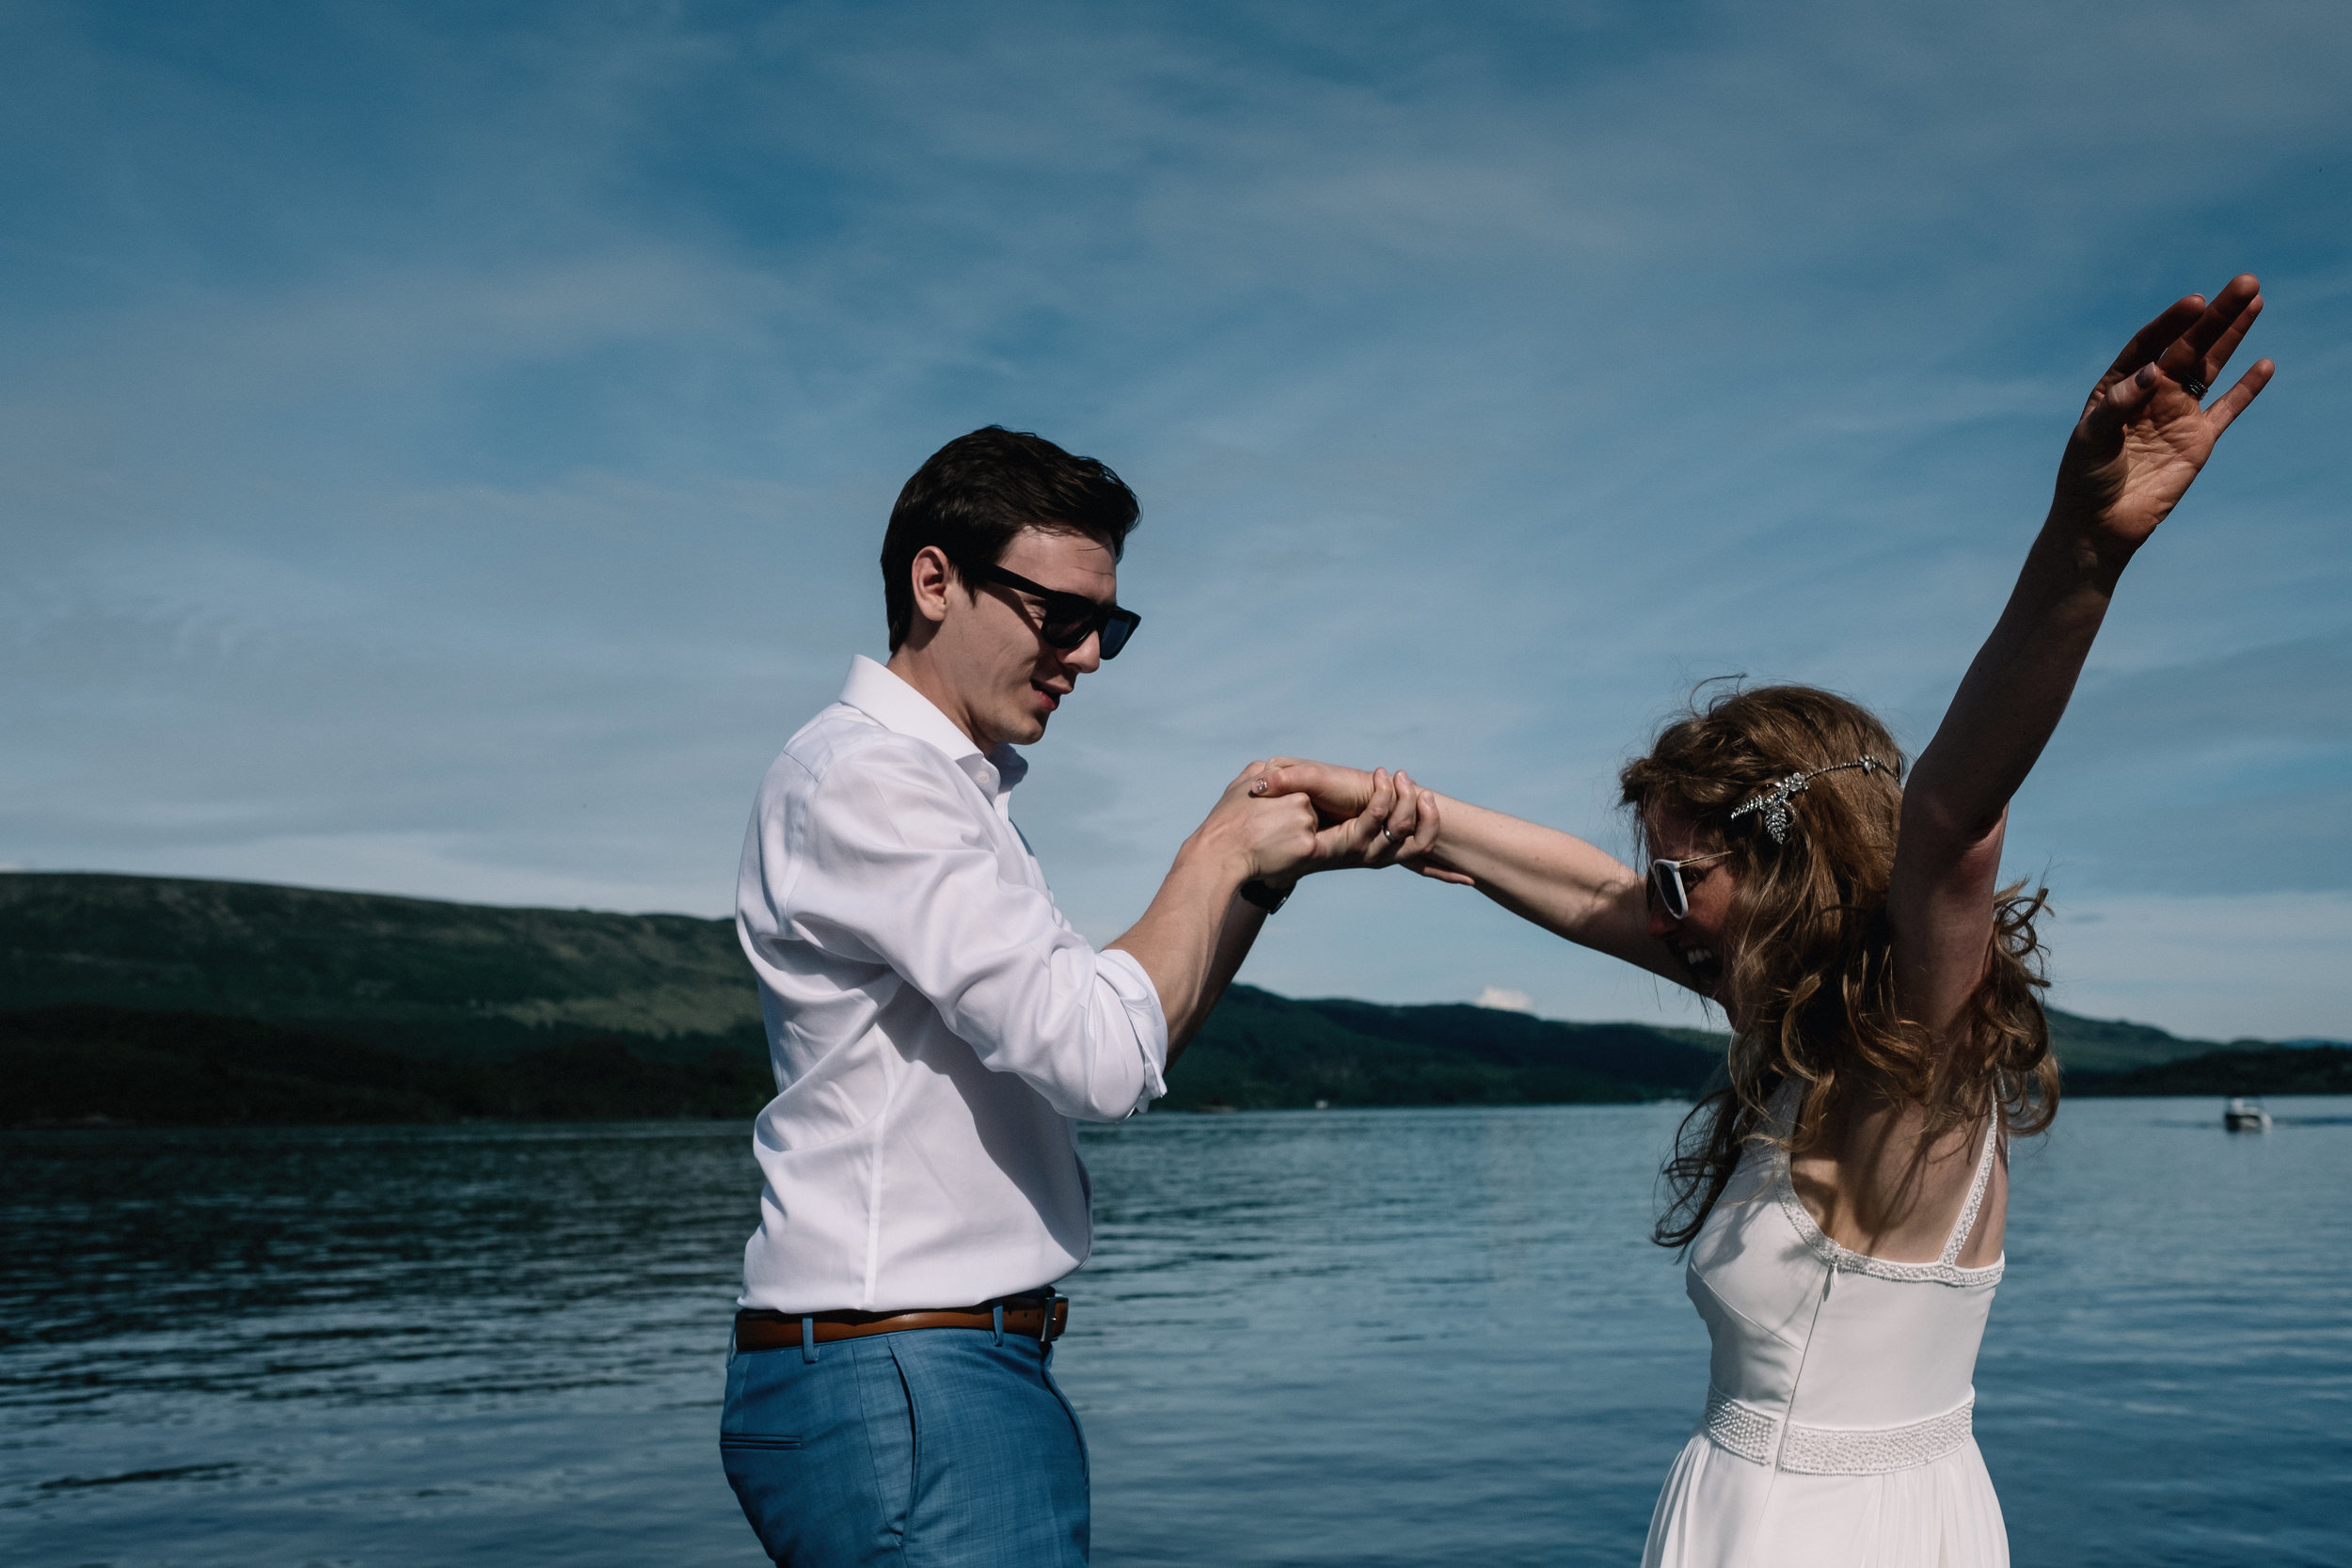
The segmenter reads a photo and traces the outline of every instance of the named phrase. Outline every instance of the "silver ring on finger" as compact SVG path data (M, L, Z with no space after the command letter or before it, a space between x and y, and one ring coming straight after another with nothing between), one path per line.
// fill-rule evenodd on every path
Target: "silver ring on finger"
M2184 391L2201 403L2210 390L2210 384L2191 376L2179 377L2179 384Z
M1392 847L1401 847L1405 840L1392 833L1385 824L1381 824L1378 829L1381 835Z

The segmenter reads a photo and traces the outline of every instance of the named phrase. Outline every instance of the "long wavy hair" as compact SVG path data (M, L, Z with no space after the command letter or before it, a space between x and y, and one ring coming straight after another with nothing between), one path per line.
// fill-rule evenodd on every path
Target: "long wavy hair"
M1904 756L1884 726L1858 704L1816 687L1767 686L1695 698L1620 775L1623 802L1633 810L1645 843L1670 814L1687 819L1738 874L1719 954L1724 977L1717 995L1733 1031L1723 1078L1686 1116L1663 1172L1672 1198L1652 1232L1659 1244L1680 1248L1695 1238L1750 1143L1775 1138L1798 1153L1817 1144L1834 1113L1858 1096L1917 1106L1928 1137L1979 1119L1994 1103L2018 1136L2043 1131L2058 1108L2058 1076L2038 992L2046 983L2035 921L2046 909L2046 891L2017 883L1997 893L1989 965L1951 1039L1941 1039L1900 1009L1886 909L1899 828ZM1775 843L1756 812L1734 818L1733 810L1786 777L1867 756L1887 767L1826 773L1789 799L1790 832ZM1783 1084L1804 1086L1792 1125L1775 1130L1768 1107Z

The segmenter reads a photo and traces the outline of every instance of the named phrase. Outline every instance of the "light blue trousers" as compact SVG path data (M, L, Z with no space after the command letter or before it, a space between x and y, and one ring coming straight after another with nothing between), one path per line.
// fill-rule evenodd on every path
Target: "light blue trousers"
M730 1354L720 1442L725 1473L766 1551L785 1568L842 1568L877 1563L900 1568L1084 1568L1089 1555L1089 1512L1086 1451L1077 1418L1049 1375L1050 1348L1029 1338L980 1330L920 1329L806 1347Z

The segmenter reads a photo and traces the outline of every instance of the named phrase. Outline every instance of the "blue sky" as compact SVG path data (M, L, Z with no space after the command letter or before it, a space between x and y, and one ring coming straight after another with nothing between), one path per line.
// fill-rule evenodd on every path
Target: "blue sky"
M944 439L988 421L1032 429L1118 467L1146 505L1121 581L1146 629L1057 716L1018 811L1073 919L1105 940L1140 911L1175 845L1242 762L1277 751L1407 767L1436 787L1625 845L1610 778L1692 681L1727 673L1826 683L1879 706L1915 749L2007 593L2081 393L2135 326L2176 294L2258 270L2270 304L2252 344L2281 374L2127 579L2073 716L2015 810L2011 864L2053 887L2059 1005L2200 1033L2352 1036L2352 636L2343 424L2352 356L2352 15L2338 5L1900 8L1643 4L68 6L21 0L0 14L0 863L287 880L502 902L724 912L744 815L764 763L883 635L874 553L897 486ZM1438 1001L1510 990L1551 1016L1692 1018L1694 1009L1454 890L1400 875L1311 883L1272 927L1245 977L1288 992Z

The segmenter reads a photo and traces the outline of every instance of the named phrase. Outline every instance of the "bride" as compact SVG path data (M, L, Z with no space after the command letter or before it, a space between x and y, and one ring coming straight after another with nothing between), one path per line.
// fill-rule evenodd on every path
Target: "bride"
M2262 309L2257 280L2245 275L2211 301L2186 296L2140 330L2092 390L2060 463L2053 504L2006 608L1915 768L1868 711L1823 689L1774 686L1723 694L1671 722L1620 780L1650 863L1641 875L1583 840L1378 776L1309 762L1279 765L1266 784L1347 816L1393 784L1406 861L1430 877L1474 887L1526 920L1689 986L1723 1007L1733 1030L1724 1083L1692 1110L1665 1172L1675 1197L1654 1237L1688 1252L1687 1285L1714 1345L1707 1407L1656 1503L1645 1568L1935 1564L1973 1568L2009 1560L2000 1509L1971 1432L1973 1366L2004 1255L2007 1139L2048 1126L2058 1082L2037 997L2039 896L1997 885L2008 805L2058 724L2123 568L2185 495L2224 431L2273 374L2264 359L2208 408L2201 401Z

